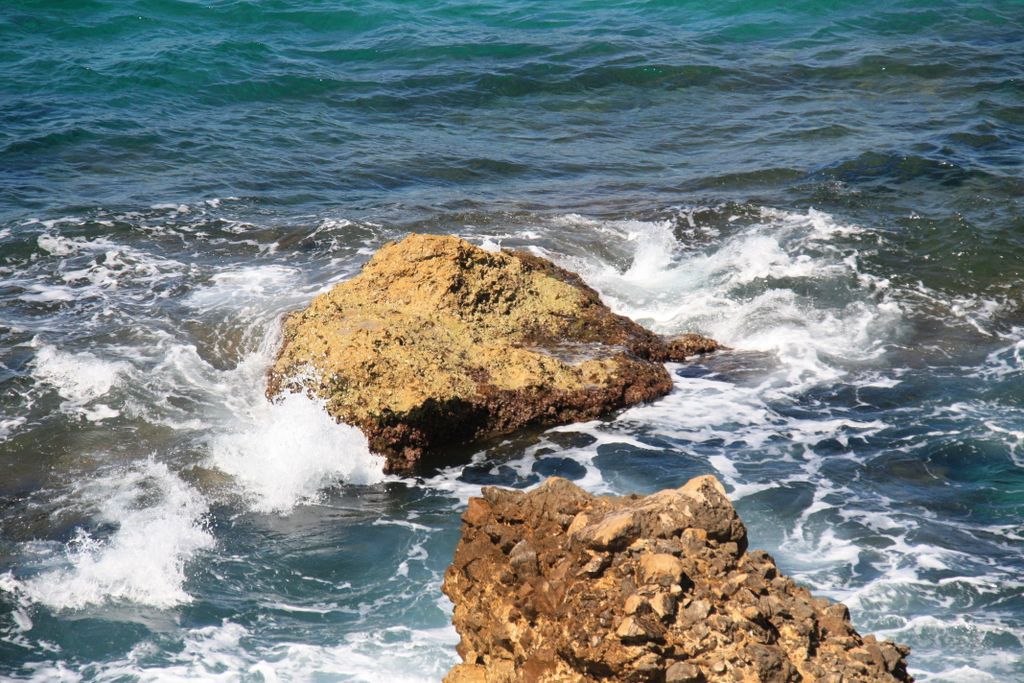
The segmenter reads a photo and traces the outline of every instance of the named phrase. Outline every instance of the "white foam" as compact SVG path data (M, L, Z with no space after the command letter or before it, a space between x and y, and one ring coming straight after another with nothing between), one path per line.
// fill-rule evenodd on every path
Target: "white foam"
M351 227L355 224L348 219L340 218L323 218L320 222L315 230L309 235L307 239L313 238L321 233L328 233L346 229Z
M343 676L368 683L417 683L440 680L456 662L454 647L458 640L455 630L450 626L432 629L415 629L397 626L379 630L349 635L339 646L326 647L303 644L288 644L274 648L254 670L259 670L269 681L286 681L312 677L318 674L332 677Z
M66 237L60 234L44 233L36 238L41 250L60 259L54 270L46 273L46 278L23 285L26 291L20 298L27 301L45 302L54 301L71 301L93 297L108 297L111 292L123 286L132 293L127 296L137 299L153 297L148 290L137 291L146 285L152 286L166 280L180 277L189 269L183 263L132 247L116 243L105 237L88 238L80 237ZM60 283L48 281L55 274Z
M104 404L98 404L90 408L83 410L83 417L90 422L98 422L120 416L121 411Z
M984 337L997 338L1004 335L999 334L996 321L1003 312L1016 306L1016 300L1012 297L987 294L953 294L933 289L920 281L901 293L901 297L917 308L927 310L932 317L941 318L946 325L970 328ZM1020 330L1016 329L1010 333L1016 339L1020 340Z
M1019 467L1024 468L1024 429L1015 429L1001 426L993 420L988 420L983 423L990 431L994 435L1000 435L1008 446L1009 452L1015 464Z
M36 339L32 342L37 348L34 364L34 375L38 380L51 384L67 402L67 406L72 409L82 409L88 403L106 395L116 386L129 366L125 362L104 360L90 352L70 353L40 342ZM88 419L99 420L116 415L118 411L106 406L96 406L90 411L84 411Z
M925 674L923 675L915 671L917 681L924 683L930 681L938 683L1001 683L1007 679L995 676L973 667L965 665L945 670L932 675Z
M950 683L1018 680L1020 663L1019 650L1022 645L1020 631L1005 623L985 623L960 615L939 617L931 615L922 615L909 618L896 618L898 626L877 631L880 637L902 642L912 638L914 642L914 653L909 660L911 664L917 659L927 659L944 668L937 671L923 671L915 668L911 669L917 680ZM997 638L1003 645L992 647ZM1008 644L1008 640L1016 641L1016 646Z
M40 303L67 302L74 301L78 296L71 288L62 286L56 286L39 283L30 283L25 288L25 292L18 297L23 301Z
M234 310L257 303L265 302L268 297L288 292L293 288L298 278L298 269L276 265L264 265L262 266L250 266L227 270L214 274L207 285L194 291L188 298L188 304L195 308L205 310L213 308L230 308Z
M838 222L830 215L825 212L809 208L806 214L797 213L770 208L761 208L761 215L766 218L771 218L794 225L799 228L809 225L812 231L809 236L811 239L828 241L838 237L843 237L865 233L864 229L856 225Z
M620 222L620 227L627 229L627 240L633 245L633 258L630 266L623 275L623 279L634 284L651 285L666 270L670 268L673 256L678 248L678 242L667 223L662 222L652 223L637 221Z
M98 506L97 521L118 525L111 537L97 537L82 528L67 546L66 567L55 568L20 583L19 590L34 601L55 609L79 609L92 605L127 601L162 608L168 608L192 600L184 589L186 563L196 552L213 546L213 537L204 527L202 519L208 509L202 497L161 463L149 460L135 467L86 484L79 491L80 496Z
M22 416L16 416L14 417L6 417L0 418L0 440L4 440L19 427L26 422L26 418Z
M704 377L674 377L674 390L672 394L656 402L631 408L619 415L619 421L653 425L664 431L698 440L720 439L731 441L742 439L752 447L758 447L775 432L780 420L759 395L759 387L745 387L717 379Z
M273 404L263 400L247 406L232 431L214 436L209 443L211 464L234 477L245 489L255 510L262 512L286 512L299 503L314 500L323 487L340 481L362 484L382 481L383 458L370 453L365 436L356 428L335 422L326 412L322 403L301 394L289 394Z
M136 249L115 245L111 245L84 267L74 270L64 270L61 276L64 281L75 286L91 286L95 289L114 289L120 286L123 282L134 287L147 284L152 285L165 280L179 277L186 269L185 265L177 261L151 255ZM95 240L90 246L99 247L99 240Z
M177 213L189 213L191 209L188 204L159 203L151 205L151 209L163 211L168 210Z
M416 629L399 626L349 635L337 644L328 646L286 642L277 645L248 648L245 641L255 635L241 624L225 621L221 625L188 630L184 637L181 651L173 656L171 663L155 666L147 661L152 658L152 645L148 640L136 646L122 659L89 665L89 678L100 681L135 680L144 683L172 683L184 681L218 681L261 680L270 683L319 680L354 680L366 683L428 683L440 680L458 660L454 650L459 638L452 626ZM32 680L81 680L83 676L76 666L61 662L46 662L39 665Z
M1024 374L1024 328L1014 327L1007 337L1013 340L1010 344L990 353L980 374L984 377L1001 379L1017 375Z
M89 239L77 237L72 239L59 234L43 233L37 237L37 243L40 248L52 255L59 256L68 256L77 254L81 252L100 252L119 249L118 245L104 237ZM55 225L48 222L43 222L49 230ZM71 222L70 219L61 222Z
M13 636L22 646L29 647L28 642L21 634L28 632L33 628L34 624L29 613L31 606L31 600L22 592L22 584L14 576L12 572L8 571L0 575L0 592L7 593L15 598L15 606L11 614L13 625L13 633L18 635ZM11 641L12 637L8 635L3 640Z
M65 256L77 253L79 249L78 245L71 239L59 235L43 234L37 238L37 243L40 248L53 255L60 256Z
M270 316L275 306L309 296L293 287L297 272L289 267L266 266L225 271L211 278L211 283L190 298L190 305L203 309L230 307L235 315L252 320L251 327L264 329L255 349L230 370L218 372L197 356L194 347L178 348L178 353L168 355L169 364L163 374L185 376L190 385L203 387L211 407L212 435L205 440L210 465L232 476L253 510L266 513L286 513L298 504L318 500L322 488L342 482L363 484L383 481L383 458L370 453L365 436L352 426L337 423L326 411L322 403L303 394L289 394L272 403L264 397L265 373L277 350L280 329Z
M493 253L497 253L501 251L501 247L500 240L496 241L488 237L482 240L479 245L481 249Z
M581 273L615 311L631 317L665 334L699 330L735 348L773 352L781 359L781 384L790 392L805 390L811 384L834 381L846 372L833 359L866 361L881 354L880 338L902 318L899 304L884 299L880 302L857 293L851 283L875 283L877 279L859 270L855 258L821 241L862 231L857 227L843 225L825 213L811 209L805 214L765 209L760 222L733 235L709 252L690 251L679 244L668 221L622 221L602 223L572 215L559 218L564 223L599 227L617 236L620 243L627 245L631 261L625 271L589 254L573 257L552 256ZM834 282L849 291L846 298L826 306L792 288L772 283L792 281Z
M144 663L152 657L153 645L147 640L135 646L123 659L104 662L100 665L94 665L96 679L103 681L132 680L142 683L172 683L180 681L209 681L236 682L261 674L257 662L248 661L242 640L251 633L241 625L226 621L221 625L187 630L184 635L181 651L173 656L173 663L157 666ZM262 680L273 680L263 676Z

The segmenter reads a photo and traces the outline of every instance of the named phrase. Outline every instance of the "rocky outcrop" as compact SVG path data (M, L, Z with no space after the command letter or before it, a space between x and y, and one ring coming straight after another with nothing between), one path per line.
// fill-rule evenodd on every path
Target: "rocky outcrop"
M489 252L452 236L413 235L382 247L357 276L316 297L307 309L293 314L284 321L282 347L268 378L268 397L289 391L307 391L321 398L334 418L361 428L373 451L387 455L387 471L406 472L437 447L510 432L527 424L547 425L589 419L615 409L656 398L669 392L673 383L663 364L717 348L715 342L695 334L667 340L608 310L597 294L576 275L534 255L521 252Z
M911 681L905 662L908 648L856 633L844 605L815 597L783 575L767 552L747 551L747 532L716 478L705 476L647 497L594 497L564 479L551 478L529 493L485 487L482 498L471 498L463 517L462 537L444 580L444 590L454 603L454 623L462 639L457 649L464 661L445 678L448 683L482 683L598 681L657 681L666 683L823 681L832 683Z

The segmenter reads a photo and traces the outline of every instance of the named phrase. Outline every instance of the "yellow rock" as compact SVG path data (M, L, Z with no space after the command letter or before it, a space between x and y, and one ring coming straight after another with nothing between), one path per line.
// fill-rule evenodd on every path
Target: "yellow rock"
M305 310L290 315L284 322L282 348L268 376L268 398L289 391L306 391L323 399L331 416L364 430L374 451L387 455L387 471L408 472L423 455L439 447L508 432L528 424L556 424L595 417L607 411L655 398L671 390L671 380L662 362L682 359L683 354L714 349L714 342L698 337L667 341L609 310L579 277L537 256L520 252L489 252L456 237L413 234L401 241L383 246L355 277L316 297Z

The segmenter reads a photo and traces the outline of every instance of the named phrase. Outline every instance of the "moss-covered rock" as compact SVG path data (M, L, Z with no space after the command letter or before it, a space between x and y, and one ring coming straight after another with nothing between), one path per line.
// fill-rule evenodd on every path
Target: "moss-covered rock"
M285 319L281 351L269 374L268 397L288 391L308 391L324 400L328 411L338 420L357 426L367 435L371 449L387 456L387 471L408 472L425 454L439 447L509 432L528 424L556 424L594 418L602 413L665 395L673 385L663 362L713 350L717 344L696 334L667 340L610 311L578 276L530 253L486 251L456 237L415 234L381 248L357 276L316 297L309 306Z

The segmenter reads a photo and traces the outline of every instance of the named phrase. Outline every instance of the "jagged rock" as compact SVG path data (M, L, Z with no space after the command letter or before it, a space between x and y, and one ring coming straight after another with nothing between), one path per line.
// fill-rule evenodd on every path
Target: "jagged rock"
M484 487L481 498L471 498L456 555L445 576L444 591L454 603L454 623L461 637L457 650L464 661L448 674L447 683L548 683L576 681L655 681L669 683L832 681L855 682L913 681L906 671L908 648L857 634L843 605L819 599L780 574L771 556L761 551L747 552L747 532L716 478L697 477L684 486L645 497L594 497L564 479L553 477L529 493Z
M676 662L669 666L665 673L665 683L703 683L706 679L700 669L692 664L680 661Z
M547 425L588 419L669 393L673 382L662 363L717 349L715 341L694 334L667 340L610 311L578 276L534 255L522 252L489 252L452 236L414 235L382 247L357 276L316 297L307 308L285 318L281 350L268 375L268 398L285 392L306 391L323 399L331 416L362 429L373 451L387 455L386 472L409 472L424 455L439 447L510 432L528 424Z

